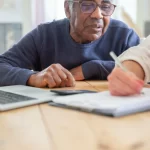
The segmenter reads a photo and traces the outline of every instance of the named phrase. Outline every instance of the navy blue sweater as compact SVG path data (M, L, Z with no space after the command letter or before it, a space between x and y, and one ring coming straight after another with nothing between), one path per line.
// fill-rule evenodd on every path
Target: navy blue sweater
M0 56L0 85L11 85L20 84L25 85L29 77L37 71L40 71L55 63L60 63L64 67L69 70L78 66L82 65L82 68L85 79L98 79L102 80L106 79L108 74L111 72L114 67L114 62L109 55L109 51L114 51L116 55L119 55L127 49L132 46L139 44L139 38L133 30L129 28L123 23L119 21L111 19L110 24L105 34L99 39L95 41L88 44L81 44L74 42L69 33L69 19L64 19L62 20L56 21L49 23L39 25L38 27L29 33L24 37L16 44L6 52Z

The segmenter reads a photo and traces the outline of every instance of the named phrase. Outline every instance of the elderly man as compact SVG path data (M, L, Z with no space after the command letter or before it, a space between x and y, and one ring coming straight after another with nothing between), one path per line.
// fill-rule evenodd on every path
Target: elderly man
M144 85L144 83L150 82L150 36L148 36L146 40L143 41L140 45L133 47L126 51L121 55L120 54L119 58L122 63L126 68L129 71L125 72L121 70L122 69L116 67L108 77L109 85L109 89L112 95L120 95L124 96L136 94L140 93Z
M110 18L114 11L116 6L112 2L112 0L84 0L78 1L76 0L64 1L66 17L67 15L67 19L60 20L49 23L39 25L39 26L28 34L23 38L15 45L5 53L0 56L0 86L19 84L32 86L39 87L51 87L49 88L57 87L74 86L76 80L94 79L98 79L102 80L107 79L108 74L111 72L114 67L114 63L109 54L110 51L114 51L118 55L119 55L131 46L136 46L139 42L139 38L133 30L129 28L123 23L119 21Z

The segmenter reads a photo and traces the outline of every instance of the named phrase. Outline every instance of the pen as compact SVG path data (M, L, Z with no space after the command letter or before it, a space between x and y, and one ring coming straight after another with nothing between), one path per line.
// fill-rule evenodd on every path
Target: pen
M126 72L127 70L121 63L113 51L112 51L109 53L110 55L118 66L124 71Z

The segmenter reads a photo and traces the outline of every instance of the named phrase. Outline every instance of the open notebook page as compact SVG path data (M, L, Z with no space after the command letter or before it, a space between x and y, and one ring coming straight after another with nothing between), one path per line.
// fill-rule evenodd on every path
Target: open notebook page
M79 108L87 109L90 111L95 110L99 110L100 112L107 113L113 113L115 112L124 110L125 111L131 111L127 109L131 109L132 110L136 106L137 108L138 109L142 107L148 106L150 110L150 89L148 89L144 88L142 94L135 95L129 96L114 96L110 95L109 91L106 91L98 93L94 93L80 94L68 96L59 96L53 99L54 104L55 103L62 104L68 106ZM135 110L137 111L139 110Z

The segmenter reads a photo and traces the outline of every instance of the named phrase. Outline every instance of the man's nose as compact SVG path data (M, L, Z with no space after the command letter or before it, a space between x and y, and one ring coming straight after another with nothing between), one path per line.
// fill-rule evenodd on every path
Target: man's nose
M91 15L92 18L101 19L103 18L103 16L99 7L97 7L93 13Z

